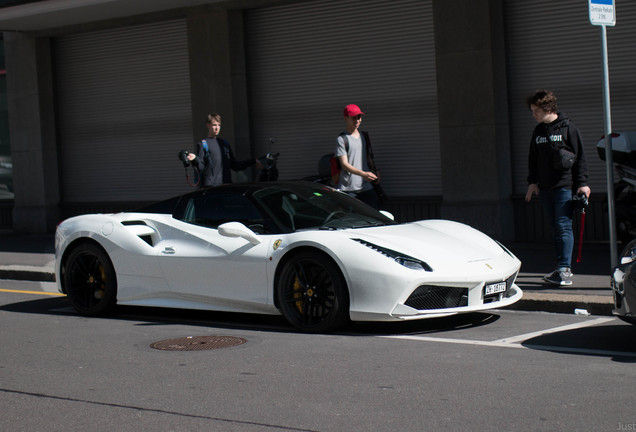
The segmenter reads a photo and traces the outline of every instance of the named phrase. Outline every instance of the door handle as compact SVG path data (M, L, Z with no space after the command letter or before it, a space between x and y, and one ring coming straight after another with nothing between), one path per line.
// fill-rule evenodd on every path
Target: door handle
M175 254L176 252L174 248L172 247L165 247L163 251L161 252L164 254Z

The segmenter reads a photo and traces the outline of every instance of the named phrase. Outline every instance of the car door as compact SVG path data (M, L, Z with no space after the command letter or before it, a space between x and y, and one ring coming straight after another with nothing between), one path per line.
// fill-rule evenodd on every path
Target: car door
M156 245L159 262L165 277L176 300L181 302L204 303L210 308L223 310L244 311L258 310L268 303L269 293L268 286L267 261L272 240L270 235L259 235L260 243L254 244L242 238L222 236L216 228L224 222L237 221L258 230L262 222L262 217L256 208L243 195L227 193L191 196L186 204L181 221L176 221L171 232L165 232L161 241Z

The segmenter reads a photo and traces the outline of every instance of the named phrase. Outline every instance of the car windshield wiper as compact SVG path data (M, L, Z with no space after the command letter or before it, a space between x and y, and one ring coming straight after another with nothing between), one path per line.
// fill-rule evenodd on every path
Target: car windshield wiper
M385 226L386 224L386 223L378 221L375 222L367 223L359 225L355 225L350 228L354 228L352 229L360 228L372 227L381 226Z
M353 229L365 228L369 227L384 226L387 224L378 220L374 222L367 222L355 224L348 224L336 226L323 225L317 228L320 230L330 230Z

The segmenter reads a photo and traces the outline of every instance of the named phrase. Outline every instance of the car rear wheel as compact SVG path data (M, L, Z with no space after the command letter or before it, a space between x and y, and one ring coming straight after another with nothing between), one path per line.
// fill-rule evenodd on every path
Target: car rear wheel
M80 314L92 316L105 314L112 311L115 307L117 286L114 268L107 254L98 246L86 243L79 246L72 251L66 260L63 272L64 291L72 305Z
M282 313L291 324L302 331L315 333L332 331L341 326L348 320L349 306L349 298L346 284L338 266L330 259L319 253L310 251L304 251L299 253L285 263L278 280L277 289L277 295Z

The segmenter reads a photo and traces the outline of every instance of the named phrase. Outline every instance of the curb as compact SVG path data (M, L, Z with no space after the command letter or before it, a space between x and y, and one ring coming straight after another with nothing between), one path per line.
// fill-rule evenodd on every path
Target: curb
M614 308L613 297L609 292L607 296L596 295L556 294L545 294L528 292L524 292L523 298L516 303L507 307L506 309L528 311L541 311L554 313L573 314L577 313L576 310L581 310L582 315L613 316L612 309Z
M51 272L45 272L37 270L13 269L7 268L5 269L0 269L0 280L4 279L21 281L38 282L56 282L55 273Z

